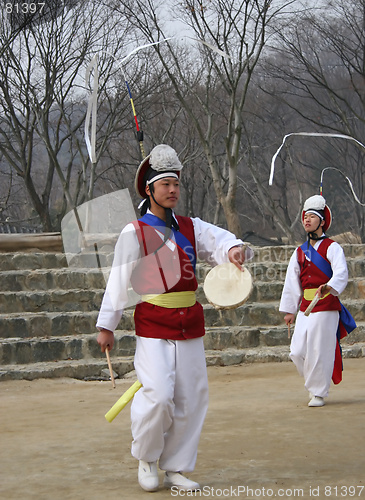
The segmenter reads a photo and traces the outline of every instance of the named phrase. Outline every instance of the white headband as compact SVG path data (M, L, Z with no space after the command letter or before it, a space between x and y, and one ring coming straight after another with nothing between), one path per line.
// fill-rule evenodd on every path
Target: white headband
M151 179L149 179L146 183L146 185L148 185L160 179L168 177L172 177L178 179L179 179L178 175L174 172L165 172L155 176Z
M314 214L318 216L321 220L324 220L324 218L320 213L315 210L310 209L306 211L305 212L305 216L308 212L310 214Z

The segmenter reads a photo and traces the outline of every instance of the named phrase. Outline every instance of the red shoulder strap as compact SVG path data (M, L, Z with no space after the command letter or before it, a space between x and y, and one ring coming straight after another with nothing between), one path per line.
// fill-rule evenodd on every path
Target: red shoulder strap
M181 233L187 238L193 247L195 253L196 255L196 251L195 236L193 223L190 217L178 216L176 216L180 229Z
M144 236L143 227L144 224L138 220L132 222L135 228L137 236L140 246L140 248L143 248L145 257L147 254L147 249L145 240Z
M328 238L325 238L322 242L317 250L318 253L327 260L327 251L329 247L329 246L335 241Z

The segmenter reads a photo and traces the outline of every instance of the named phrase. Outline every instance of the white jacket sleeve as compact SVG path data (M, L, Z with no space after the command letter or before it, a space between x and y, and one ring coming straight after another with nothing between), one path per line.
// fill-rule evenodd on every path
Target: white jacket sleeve
M326 283L333 288L332 294L336 296L341 294L347 286L348 280L348 271L346 259L342 248L337 242L333 242L329 247L327 251L327 258L331 264L333 274L331 279Z
M206 262L213 266L227 262L229 262L228 255L229 249L235 246L241 246L245 243L236 237L233 233L201 220L200 218L192 218L194 227L197 255L198 259ZM252 249L246 246L246 253L245 260L247 261L252 259L254 254Z
M121 233L115 247L114 258L108 281L101 306L96 325L98 329L104 328L114 332L129 301L128 289L132 272L138 262L140 255L140 248L136 232L133 224L128 224Z
M290 259L287 270L279 308L280 312L295 314L298 310L303 294L302 288L300 280L300 267L297 258L297 248L293 253Z

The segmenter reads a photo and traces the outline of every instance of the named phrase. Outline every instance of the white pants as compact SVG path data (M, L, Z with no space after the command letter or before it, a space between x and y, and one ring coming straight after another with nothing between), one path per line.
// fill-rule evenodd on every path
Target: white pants
M331 382L334 365L336 342L336 334L339 321L339 311L324 311L311 313L307 318L302 311L297 314L294 332L291 343L291 349L290 356L295 364L300 375L304 377L305 385L306 389L314 395L327 398Z
M208 405L208 383L203 338L176 341L138 337L134 362L138 379L144 386L135 394L131 408L132 434L132 454L135 458L149 462L159 460L159 465L162 470L191 472L195 465L199 440Z

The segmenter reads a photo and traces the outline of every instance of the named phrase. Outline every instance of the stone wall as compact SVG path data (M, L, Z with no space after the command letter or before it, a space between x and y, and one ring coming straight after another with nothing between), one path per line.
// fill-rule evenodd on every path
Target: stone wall
M38 250L23 252L5 252L0 255L0 379L50 377L66 376L80 378L98 378L106 367L106 361L97 344L95 324L105 287L105 274L95 267L95 256L88 254L70 256L60 252L42 252ZM199 283L198 300L203 304L206 323L205 345L208 364L230 364L258 361L275 361L288 360L288 331L278 307L287 265L294 246L255 248L255 259L247 265L253 277L254 287L251 295L246 303L234 310L217 311L206 301L202 288L204 278L209 269L206 265L198 264L197 273ZM349 284L341 299L355 317L358 327L344 342L344 355L361 357L364 353L365 331L365 266L364 245L344 245L350 275ZM112 353L113 367L119 377L133 369L133 358L135 343L133 316L133 308L126 310L116 332L116 343ZM100 264L107 270L112 261L112 253L99 254Z

